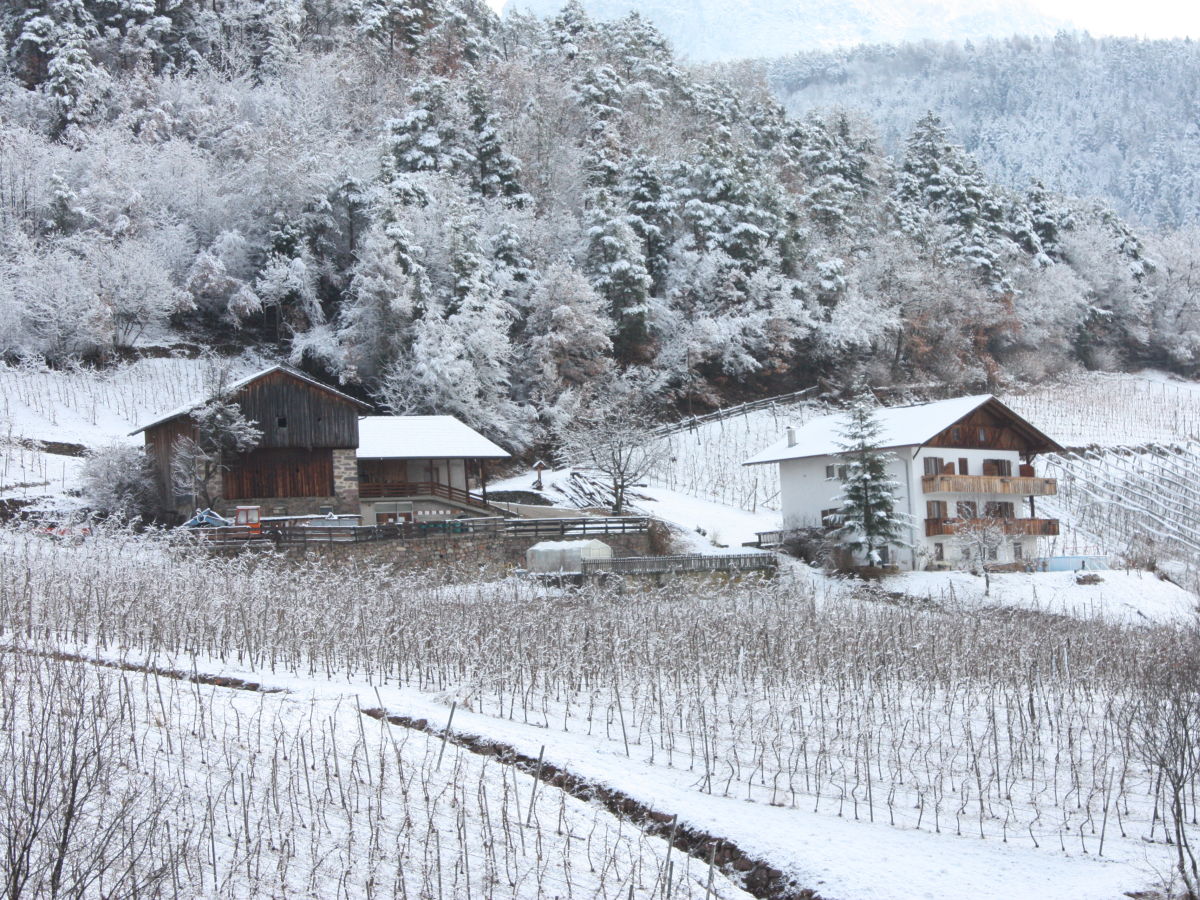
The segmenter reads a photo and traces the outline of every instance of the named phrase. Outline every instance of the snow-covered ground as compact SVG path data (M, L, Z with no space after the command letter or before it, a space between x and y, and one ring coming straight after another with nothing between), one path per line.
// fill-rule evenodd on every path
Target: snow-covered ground
M542 785L529 826L532 779L500 763L450 747L441 766L437 739L363 719L358 709L377 708L444 727L455 703L453 731L499 741L590 781L607 784L658 811L733 843L830 900L1043 900L1047 897L1107 900L1154 886L1170 865L1171 848L1151 833L1148 778L1136 758L1120 756L1103 678L1088 671L1122 663L1122 632L1103 627L971 624L999 635L1070 642L1072 681L1038 677L1029 684L1052 715L1022 719L1026 683L1005 686L1041 648L1026 644L995 648L989 664L953 647L971 632L939 634L965 621L951 612L830 601L813 610L805 590L737 587L578 599L516 582L433 588L359 569L353 577L268 559L256 563L180 556L132 535L99 535L74 546L12 532L0 535L0 568L15 585L38 573L9 614L42 622L37 648L248 680L287 692L267 695L105 672L98 681L123 680L114 709L130 706L141 775L172 799L172 820L195 834L206 855L184 878L216 866L218 896L243 896L255 881L279 895L291 893L363 895L372 872L430 896L628 896L661 894L666 847L603 811ZM674 897L705 897L708 876L702 863L676 858ZM1122 823L1106 816L1108 772L1123 773ZM716 897L741 897L732 883L718 878ZM1017 661L995 682L985 674L1011 656ZM490 890L478 887L488 871L506 874ZM1070 765L1051 763L1071 747ZM442 856L421 855L437 843Z
M32 498L63 494L78 488L82 458L68 453L47 452L42 442L74 445L61 448L77 454L79 447L91 449L109 444L140 444L142 436L129 434L136 428L210 390L221 371L228 380L239 377L261 366L261 360L250 356L231 359L168 357L144 359L101 370L80 366L54 370L32 360L15 366L0 361L0 497Z
M1197 595L1149 572L1137 570L1105 570L1090 573L1100 578L1099 584L1079 584L1076 572L1000 573L991 575L990 596L986 595L984 578L967 572L907 572L887 579L884 583L889 590L901 591L917 598L927 598L949 608L960 604L972 607L1010 607L1089 619L1095 617L1132 623L1184 623L1195 621L1200 600Z

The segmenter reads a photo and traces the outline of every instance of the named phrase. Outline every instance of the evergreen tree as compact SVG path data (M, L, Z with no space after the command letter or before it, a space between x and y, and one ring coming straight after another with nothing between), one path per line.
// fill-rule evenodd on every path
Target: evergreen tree
M646 318L648 296L653 281L647 271L642 247L636 232L627 219L611 207L603 195L600 205L593 210L588 235L587 265L594 286L607 303L608 312L615 324L614 349L618 359L629 362L639 357L647 339Z
M520 162L504 149L498 131L498 123L488 107L488 98L481 85L475 83L467 91L467 105L471 123L471 129L473 164L470 169L471 187L484 198L502 198L509 204L517 207L524 206L530 199L520 186Z
M659 296L664 292L670 264L668 255L673 217L673 210L657 168L651 160L639 155L631 160L621 186L621 192L627 199L629 215L628 222L641 240L646 269L652 280L652 293Z
M881 549L898 542L905 523L903 515L895 509L897 484L886 470L893 457L878 450L883 430L875 414L873 397L864 389L855 399L847 414L837 443L847 468L836 519L839 525L835 533L846 547L865 558L870 565L879 565L883 561Z

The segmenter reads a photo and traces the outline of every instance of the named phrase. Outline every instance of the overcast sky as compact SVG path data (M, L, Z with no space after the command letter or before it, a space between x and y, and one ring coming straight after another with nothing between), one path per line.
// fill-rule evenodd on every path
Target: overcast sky
M1200 4L1193 0L1029 0L1030 5L1043 11L1048 15L1068 21L1096 36L1111 34L1151 37L1185 37L1200 38ZM496 11L503 7L505 0L487 0Z
M1031 0L1031 5L1044 10L1049 14L1066 20L1097 35L1106 34L1133 35L1151 37L1187 37L1200 38L1200 5L1191 0L1138 0L1136 2L1109 0Z

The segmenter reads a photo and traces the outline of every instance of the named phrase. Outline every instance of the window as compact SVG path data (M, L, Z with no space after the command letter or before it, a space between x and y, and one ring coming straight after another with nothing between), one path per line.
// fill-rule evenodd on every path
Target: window
M986 446L988 443L988 430L984 427L979 427L977 432L978 436L978 441L981 446Z
M1012 475L1012 464L1010 460L1004 459L985 459L983 463L984 469L984 474L1008 477Z
M942 474L944 467L944 459L937 457L924 457L924 474L928 476Z
M927 501L927 518L932 519L945 520L948 516L947 501Z
M1013 559L1017 561L1023 560L1024 556L1023 544L1016 542L1013 545Z
M836 527L841 523L837 520L840 512L839 508L830 508L821 511L821 522L824 527Z
M958 463L958 474L963 475L969 475L969 463L967 458L959 458Z
M828 480L832 480L836 478L836 473L837 467L834 465L826 465L825 470L825 478Z
M885 545L886 546L879 547L877 551L879 558L880 565L888 565L890 561L889 547Z
M934 544L933 556L935 561L945 561L945 544L940 542Z
M288 424L286 416L277 417L277 428L282 429L286 429Z
M1015 508L1013 502L986 502L984 509L985 517L997 519L1011 519L1015 518Z
M961 428L957 426L950 428L950 438L952 442L957 443L961 441Z
M995 546L987 547L987 553L989 561L996 561L998 557L998 551Z
M959 519L968 520L977 518L977 507L975 501L958 501L956 505L956 514Z

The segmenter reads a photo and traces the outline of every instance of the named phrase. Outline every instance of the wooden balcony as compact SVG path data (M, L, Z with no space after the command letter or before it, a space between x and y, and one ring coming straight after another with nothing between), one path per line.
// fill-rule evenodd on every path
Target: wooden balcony
M1057 494L1057 480L1052 478L1011 476L971 475L959 475L943 474L922 476L923 493L957 493L1032 496L1051 496Z
M982 519L971 520L934 518L925 520L925 532L927 537L954 535L961 526L968 522L973 525L988 522L1001 523L1006 534L1013 535L1056 536L1060 533L1059 520L1055 519L1028 518L996 519L992 520Z
M489 506L482 496L446 484L425 481L427 482L359 482L359 495L361 499L394 499L418 497L434 497L477 508L485 509Z

